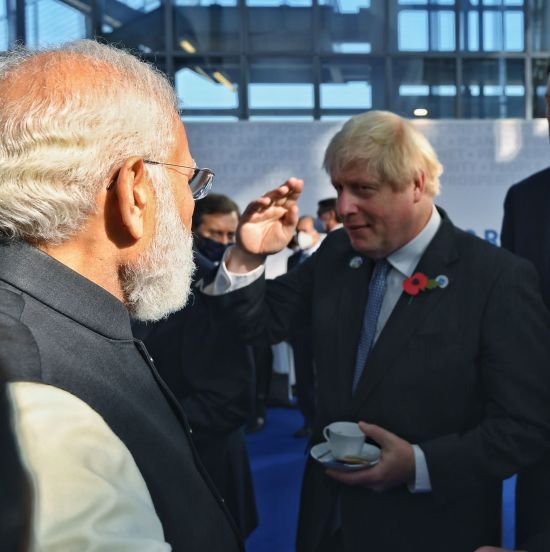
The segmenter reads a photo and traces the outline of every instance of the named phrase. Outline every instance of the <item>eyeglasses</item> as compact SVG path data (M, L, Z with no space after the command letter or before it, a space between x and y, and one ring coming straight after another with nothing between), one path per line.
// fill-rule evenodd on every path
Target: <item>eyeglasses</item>
M215 174L210 168L202 168L166 163L149 160L144 160L144 163L154 165L191 169L193 169L193 173L188 182L194 200L200 200L207 196L211 188Z

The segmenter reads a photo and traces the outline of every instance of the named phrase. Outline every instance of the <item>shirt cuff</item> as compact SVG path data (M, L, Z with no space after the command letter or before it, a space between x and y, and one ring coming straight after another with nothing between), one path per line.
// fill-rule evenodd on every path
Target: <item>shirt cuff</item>
M222 295L246 287L261 277L265 270L264 263L248 273L234 273L228 271L225 262L228 254L231 248L228 248L225 252L217 272L216 276L212 282L200 290L210 296Z
M427 464L424 452L422 450L418 445L412 445L414 454L415 464L415 478L414 483L408 483L408 488L411 493L423 493L432 492L431 483Z

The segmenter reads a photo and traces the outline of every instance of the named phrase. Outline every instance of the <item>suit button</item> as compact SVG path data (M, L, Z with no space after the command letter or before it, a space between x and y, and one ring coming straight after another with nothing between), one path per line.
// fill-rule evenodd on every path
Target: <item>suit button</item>
M189 434L192 434L193 432L192 428L190 426L189 428Z

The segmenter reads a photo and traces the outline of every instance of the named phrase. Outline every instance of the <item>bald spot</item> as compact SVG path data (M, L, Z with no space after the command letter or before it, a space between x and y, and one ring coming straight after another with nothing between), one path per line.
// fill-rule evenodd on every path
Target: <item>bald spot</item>
M119 71L110 63L91 58L82 54L74 52L50 52L33 56L8 72L0 81L0 96L4 102L20 101L30 95L34 101L47 98L51 100L61 100L66 96L68 91L76 92L93 89L98 90L107 89L108 83L115 79Z

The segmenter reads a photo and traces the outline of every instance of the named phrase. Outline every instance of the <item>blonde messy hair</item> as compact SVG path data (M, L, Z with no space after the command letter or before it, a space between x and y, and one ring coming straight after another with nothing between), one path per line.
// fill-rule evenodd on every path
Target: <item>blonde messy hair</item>
M172 87L160 72L124 51L89 40L84 40L41 51L16 50L0 58L0 234L33 242L61 243L79 231L90 214L95 211L97 195L126 159L134 155L162 161L166 159L175 141L174 124L177 116L177 103Z
M439 178L444 170L435 152L425 136L415 129L409 121L387 111L370 111L351 118L332 139L326 150L323 165L328 174L341 172L352 167L363 166L368 167L369 173L382 182L388 184L396 191L403 190L415 177L419 171L424 172L427 194L433 197L440 192Z

